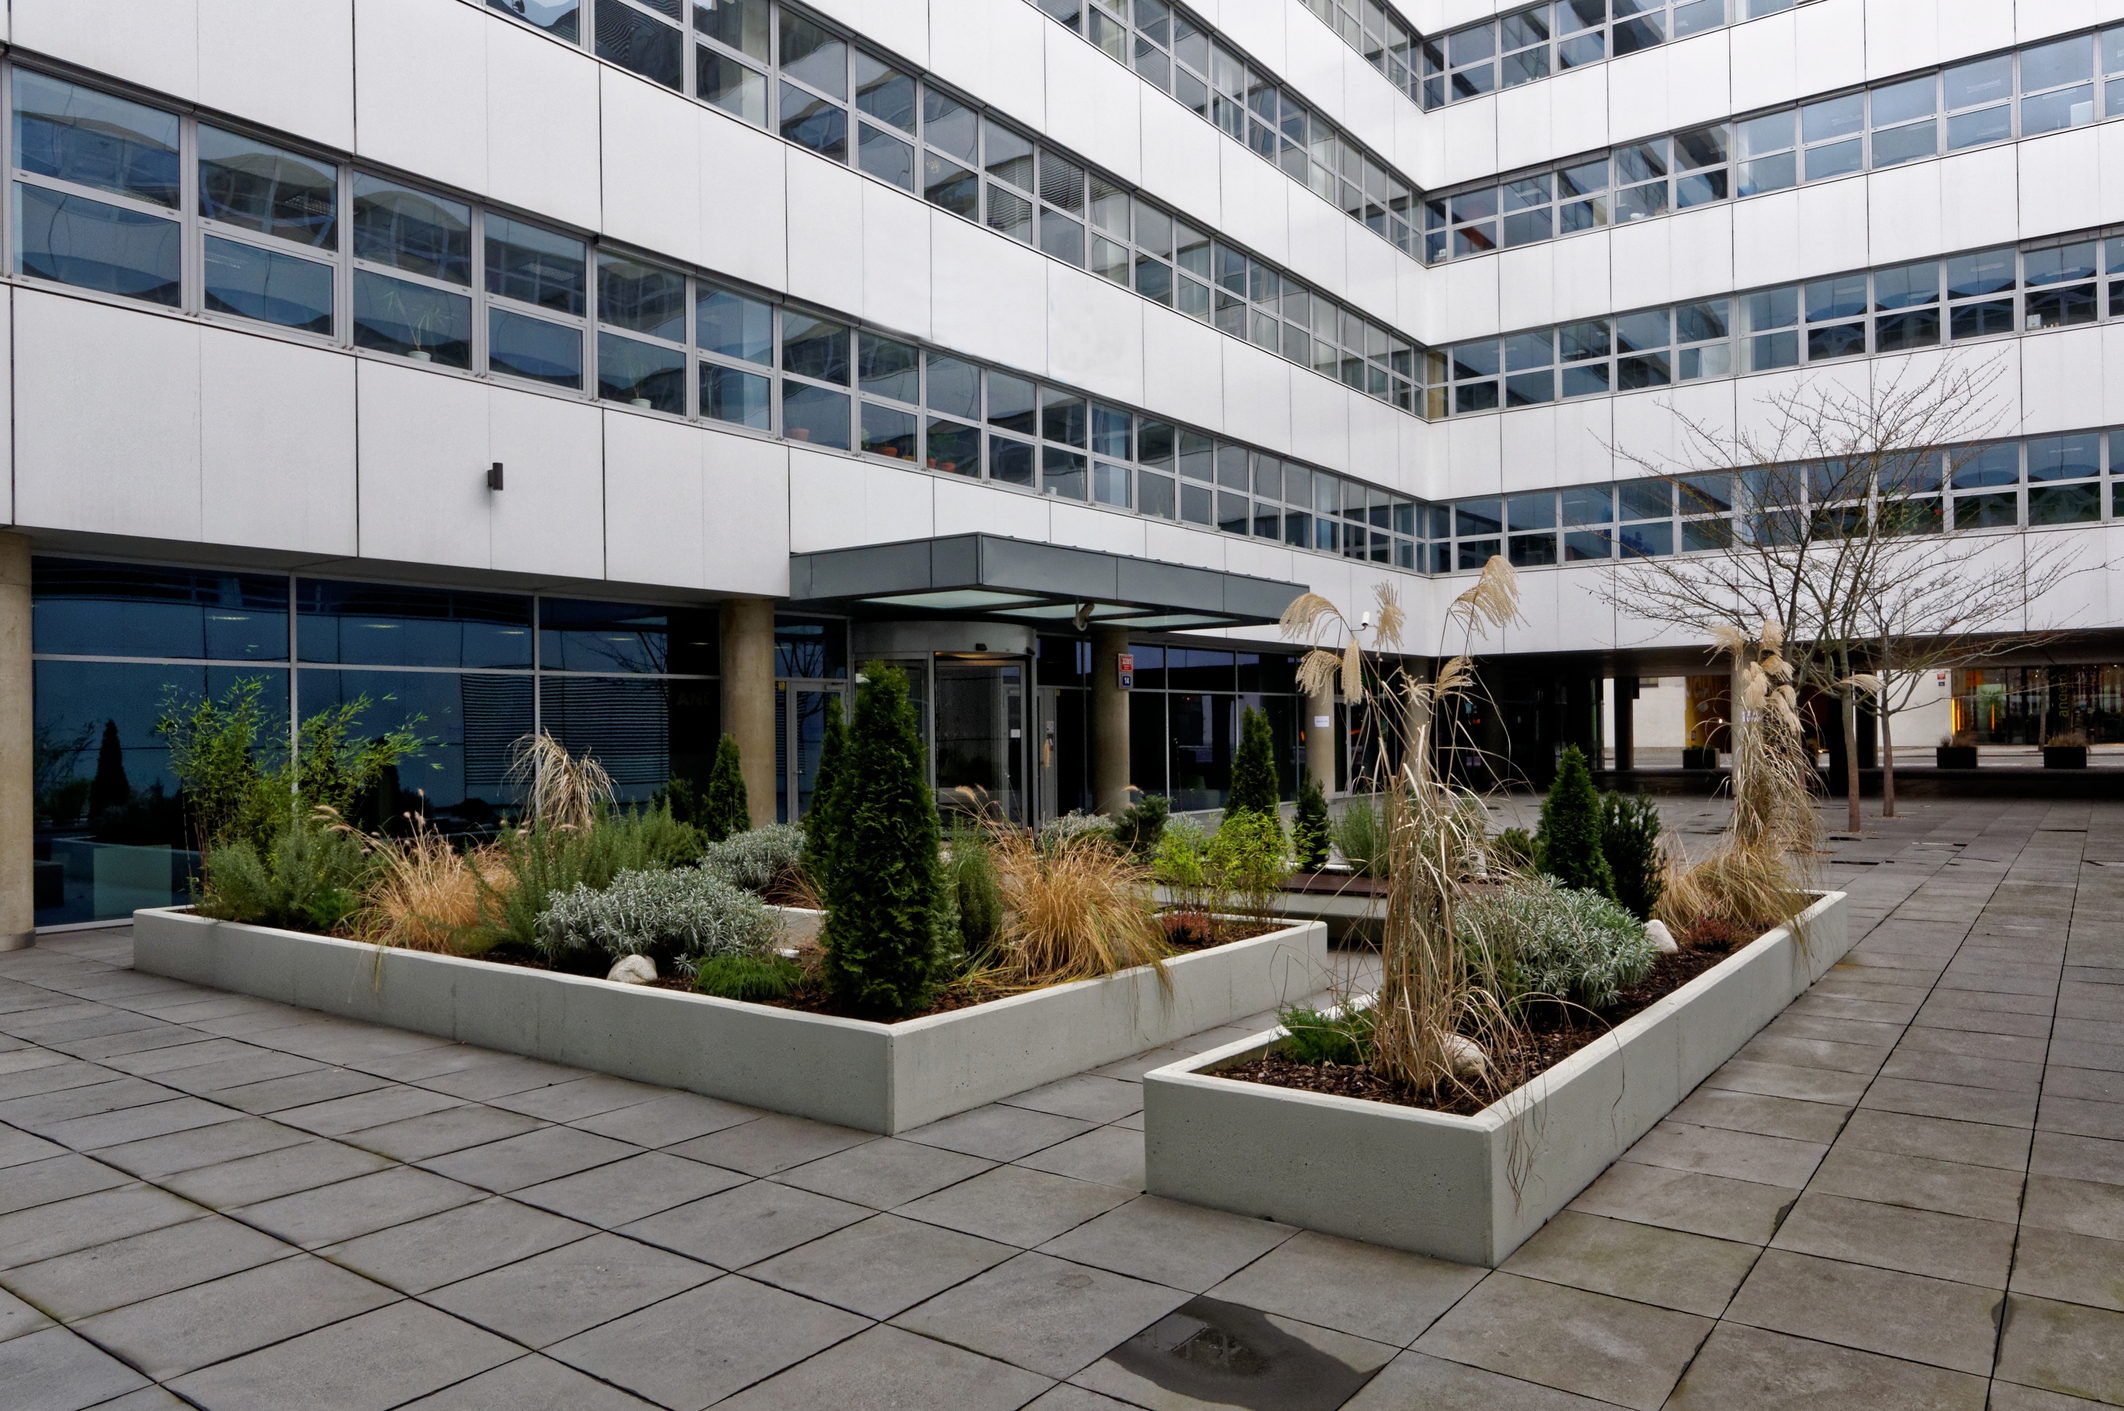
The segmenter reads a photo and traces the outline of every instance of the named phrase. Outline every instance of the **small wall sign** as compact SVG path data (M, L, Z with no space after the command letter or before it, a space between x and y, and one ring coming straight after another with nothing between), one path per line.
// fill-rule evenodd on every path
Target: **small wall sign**
M1117 681L1119 690L1131 690L1133 686L1134 663L1132 653L1119 653L1117 657Z

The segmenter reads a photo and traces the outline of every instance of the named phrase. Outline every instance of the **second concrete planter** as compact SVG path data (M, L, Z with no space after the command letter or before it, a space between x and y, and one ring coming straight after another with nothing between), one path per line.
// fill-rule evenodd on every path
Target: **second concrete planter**
M1222 1078L1217 1071L1274 1050L1285 1034L1280 1028L1150 1072L1145 1079L1146 1163L1150 1193L1475 1265L1498 1265L1850 949L1845 893L1830 891L1800 916L1804 942L1781 925L1472 1118Z

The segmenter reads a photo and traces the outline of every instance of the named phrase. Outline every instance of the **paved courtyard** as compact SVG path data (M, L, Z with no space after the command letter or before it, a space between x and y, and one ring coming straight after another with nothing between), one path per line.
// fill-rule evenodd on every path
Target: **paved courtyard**
M555 1411L692 1408L1255 1408L1956 1408L2045 1411L2124 1400L2124 804L1922 801L1837 848L1829 878L1853 892L1859 946L1497 1272L1455 1266L1142 1196L1141 1073L1237 1035L1228 1028L889 1140L133 973L125 931L79 932L0 959L0 1399L8 1411L175 1407ZM1718 807L1676 799L1669 821L1707 835Z

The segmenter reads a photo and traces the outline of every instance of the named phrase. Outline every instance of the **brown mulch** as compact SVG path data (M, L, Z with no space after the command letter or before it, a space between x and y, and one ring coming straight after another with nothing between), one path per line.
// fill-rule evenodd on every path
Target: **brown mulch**
M1301 872L1294 873L1285 883L1283 890L1290 893L1365 896L1386 895L1389 883L1347 872Z
M1168 944L1176 953L1191 953L1262 935L1281 928L1285 923L1229 919L1221 922L1213 934L1205 935L1198 918L1168 913L1162 917ZM959 983L942 990L924 1009L907 1018L918 1018L952 1012L1006 997L1023 991ZM822 984L810 980L786 998L754 1002L800 1012L851 1018L866 1018L835 1002ZM608 968L600 956L598 968L567 971L549 964L534 949L504 944L473 958L522 968L583 974L602 979ZM649 981L649 987L691 993L691 982L676 976Z
M1495 1101L1495 1095L1518 1088L1728 958L1730 950L1703 948L1660 956L1643 981L1622 992L1615 1004L1596 1012L1550 1004L1535 1006L1514 1045L1489 1055L1501 1081L1496 1090L1420 1093L1392 1082L1367 1065L1303 1064L1273 1053L1240 1065L1218 1070L1217 1076L1266 1085L1362 1099L1456 1115L1473 1116Z

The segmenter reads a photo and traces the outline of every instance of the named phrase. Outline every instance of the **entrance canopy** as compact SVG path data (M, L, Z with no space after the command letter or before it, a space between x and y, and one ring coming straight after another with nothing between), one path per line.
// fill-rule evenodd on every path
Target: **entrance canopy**
M989 619L1079 627L1095 623L1149 631L1248 626L1274 622L1305 585L1081 549L973 533L791 555L792 607L845 613L858 617Z

